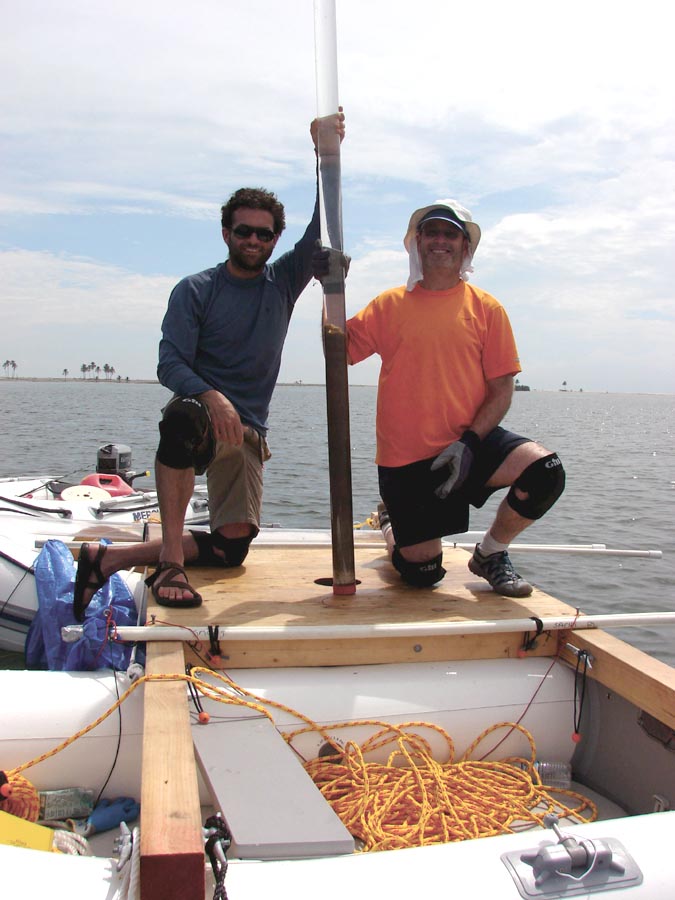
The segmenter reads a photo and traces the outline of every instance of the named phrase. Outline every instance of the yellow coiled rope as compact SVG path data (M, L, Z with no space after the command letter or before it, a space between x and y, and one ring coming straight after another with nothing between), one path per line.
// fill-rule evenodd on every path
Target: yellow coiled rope
M36 822L39 817L39 810L40 806L38 793L34 786L23 776L16 774L11 774L8 778L9 789L5 800L0 799L0 810L11 814L30 822Z
M274 721L266 706L284 710L305 723L305 727L283 735L290 746L300 734L317 733L336 753L302 763L328 802L365 850L383 850L454 841L512 832L543 823L543 817L549 812L581 822L594 821L598 811L592 802L577 792L555 790L555 797L541 782L535 768L536 750L532 734L516 723L500 723L484 731L455 763L453 739L439 726L430 723L412 722L397 726L375 720L347 722L321 727L300 713L280 703L251 694L222 673L196 666L189 675L147 675L135 681L103 715L50 751L6 773L13 794L0 805L1 809L35 822L39 811L37 792L19 773L63 750L114 712L142 682L183 680L190 683L205 696L216 701L252 708ZM530 744L530 757L497 761L473 760L469 758L488 735L502 727L520 731ZM369 725L375 732L359 745L349 739L342 747L330 735L340 729ZM428 728L440 735L448 747L447 760L441 763L434 759L429 741L420 733ZM385 764L366 760L367 755L391 747ZM224 683L223 689L199 677L202 672ZM573 801L572 806L562 803L561 795Z
M305 767L327 800L350 832L361 841L363 850L385 850L449 842L508 833L543 824L543 818L549 812L581 822L594 821L598 810L590 800L571 790L555 791L555 797L541 782L534 766L536 751L532 737L523 727L512 723L500 723L484 731L458 761L454 763L451 737L442 729L427 723L407 723L399 727L386 726L360 745L347 741L338 758L327 756L308 761ZM531 757L494 761L473 760L469 758L480 742L498 728L518 729L530 743ZM441 764L433 758L429 745L418 733L408 731L414 727L434 728L446 739L451 750L448 760ZM386 763L367 762L367 752L393 744ZM571 806L561 801L560 794L574 801Z

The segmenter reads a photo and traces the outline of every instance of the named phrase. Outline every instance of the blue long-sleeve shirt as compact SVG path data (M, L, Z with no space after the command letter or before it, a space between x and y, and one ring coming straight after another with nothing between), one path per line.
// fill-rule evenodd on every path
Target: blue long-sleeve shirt
M172 291L162 327L157 374L161 383L179 396L194 396L211 389L219 390L231 401L244 424L252 426L261 434L266 435L270 402L279 371L283 346L294 305L311 278L311 258L314 245L320 234L318 201L308 228L293 249L266 266L260 275L249 280L232 277L224 263L181 280Z

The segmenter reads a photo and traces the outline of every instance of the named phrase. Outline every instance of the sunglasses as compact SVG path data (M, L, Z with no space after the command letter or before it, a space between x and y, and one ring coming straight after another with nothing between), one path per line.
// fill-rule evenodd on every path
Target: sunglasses
M254 227L242 224L233 229L232 228L232 233L239 238L248 238L255 234L259 241L266 243L272 242L276 234L270 229L263 227Z
M443 226L434 225L425 223L417 230L426 237L434 239L440 237L449 238L456 237L459 232L465 237L469 237L467 233L462 227L458 225L454 227L450 224Z

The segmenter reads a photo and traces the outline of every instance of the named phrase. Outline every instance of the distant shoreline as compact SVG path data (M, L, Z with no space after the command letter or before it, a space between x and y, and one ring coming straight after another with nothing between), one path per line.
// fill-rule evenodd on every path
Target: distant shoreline
M62 383L127 385L132 384L161 384L157 379L137 379L127 378L99 379L71 377L73 378L53 377L0 376L0 382ZM527 390L519 390L518 394L537 393L562 393L567 395L582 396L586 394L627 394L663 396L673 395L674 392L662 391L626 391L557 389L553 388L547 389L531 388ZM312 387L325 388L325 383L296 382L277 382L278 387ZM365 387L376 388L376 385L360 384L350 384L350 387Z
M123 384L159 384L158 379L144 379L118 378L91 378L71 377L67 378L61 377L51 377L3 376L0 380L4 382L12 382L16 381L46 383L89 383L93 384L98 383Z
M53 377L7 376L0 376L0 381L5 382L57 383L114 384L161 384L157 379L116 378L118 377L111 378ZM325 387L324 383L294 382L278 382L277 386L306 387ZM374 385L351 385L354 386L376 386Z

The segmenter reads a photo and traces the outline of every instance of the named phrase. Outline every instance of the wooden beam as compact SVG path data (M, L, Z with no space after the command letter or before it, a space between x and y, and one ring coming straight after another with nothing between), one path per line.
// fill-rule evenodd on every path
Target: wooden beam
M205 869L197 775L187 701L185 681L149 682L145 685L141 804L141 900L203 900L205 889ZM171 674L184 672L184 657L182 643L147 643L146 670L147 674Z
M656 718L665 725L675 729L675 669L606 632L599 630L568 633L567 640L579 650L586 650L593 656L592 667L587 670L588 676ZM561 655L564 660L575 667L577 658L573 651L566 646Z
M219 660L210 659L209 666L226 669L358 665L473 659L515 658L520 656L524 635L507 633L458 636L426 636L418 639L408 638L379 638L352 640L254 641L231 641L221 643L222 655ZM557 645L555 636L544 635L538 639L536 648L527 652L527 656L553 656ZM204 665L204 649L198 654L186 646L186 660L196 665Z

